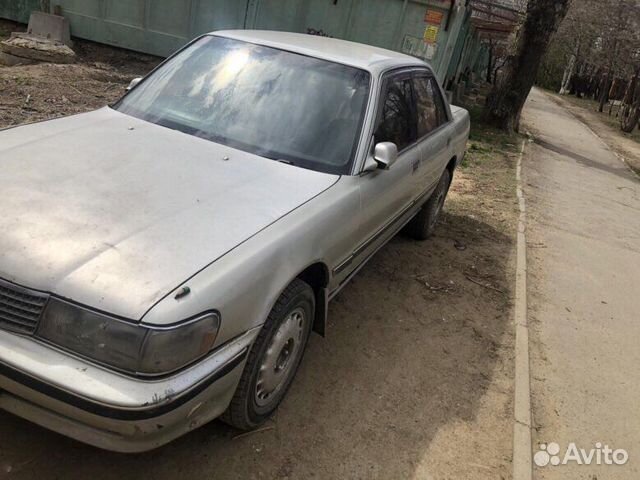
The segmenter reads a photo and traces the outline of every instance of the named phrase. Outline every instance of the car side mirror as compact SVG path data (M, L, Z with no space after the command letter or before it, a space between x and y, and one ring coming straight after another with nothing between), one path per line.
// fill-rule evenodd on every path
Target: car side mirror
M137 77L132 80L128 86L127 85L126 91L129 91L133 89L142 79L142 77Z
M389 142L382 142L375 145L374 152L374 159L377 164L379 169L388 170L396 161L398 157L398 150L396 144Z

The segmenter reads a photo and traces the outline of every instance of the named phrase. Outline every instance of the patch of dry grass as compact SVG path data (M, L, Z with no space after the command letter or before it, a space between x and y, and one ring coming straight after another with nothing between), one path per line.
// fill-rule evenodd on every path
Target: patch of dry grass
M481 122L479 109L471 109L472 127L467 152L451 189L450 211L465 212L473 218L477 218L506 235L511 236L515 230L517 221L517 202L515 194L516 184L515 171L523 137L519 135L509 135Z

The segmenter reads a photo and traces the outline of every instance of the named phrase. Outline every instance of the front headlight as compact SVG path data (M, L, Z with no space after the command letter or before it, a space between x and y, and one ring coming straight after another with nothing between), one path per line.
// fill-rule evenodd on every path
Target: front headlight
M205 313L191 320L167 327L157 327L115 319L64 301L52 298L48 303L36 333L38 337L70 351L124 371L144 375L157 375L170 373L188 365L211 351L220 326L220 316L214 312Z

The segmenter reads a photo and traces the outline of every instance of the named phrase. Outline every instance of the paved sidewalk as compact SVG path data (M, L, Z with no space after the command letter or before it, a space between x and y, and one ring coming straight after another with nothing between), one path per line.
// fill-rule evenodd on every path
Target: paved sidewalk
M531 330L531 381L533 401L534 453L539 450L538 443L556 442L560 447L560 461L571 441L584 450L597 449L590 465L578 465L576 461L567 465L534 467L534 479L636 479L640 470L640 182L614 154L581 122L539 90L533 90L526 106L523 119L525 127L536 137L524 161L524 181L528 207L529 311ZM630 457L626 465L595 465L598 458L605 463L604 444L614 449L625 449Z

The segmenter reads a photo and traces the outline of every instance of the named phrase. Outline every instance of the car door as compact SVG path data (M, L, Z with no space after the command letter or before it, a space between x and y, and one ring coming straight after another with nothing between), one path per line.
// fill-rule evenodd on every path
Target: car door
M451 142L450 115L443 98L435 77L427 70L416 70L412 78L413 88L416 102L417 122L417 132L418 142L422 148L422 155L417 172L417 179L420 184L420 189L425 193L429 193L436 185L450 159L449 154Z
M360 186L362 207L361 212L361 238L365 240L358 247L354 253L355 265L363 261L397 231L415 200L417 193L414 173L422 157L420 146L416 144L416 114L411 83L412 73L406 70L387 74L383 79L381 93L378 103L378 110L369 155L372 156L375 144L382 142L393 142L398 148L398 159L387 171L381 169L364 172L360 175Z

